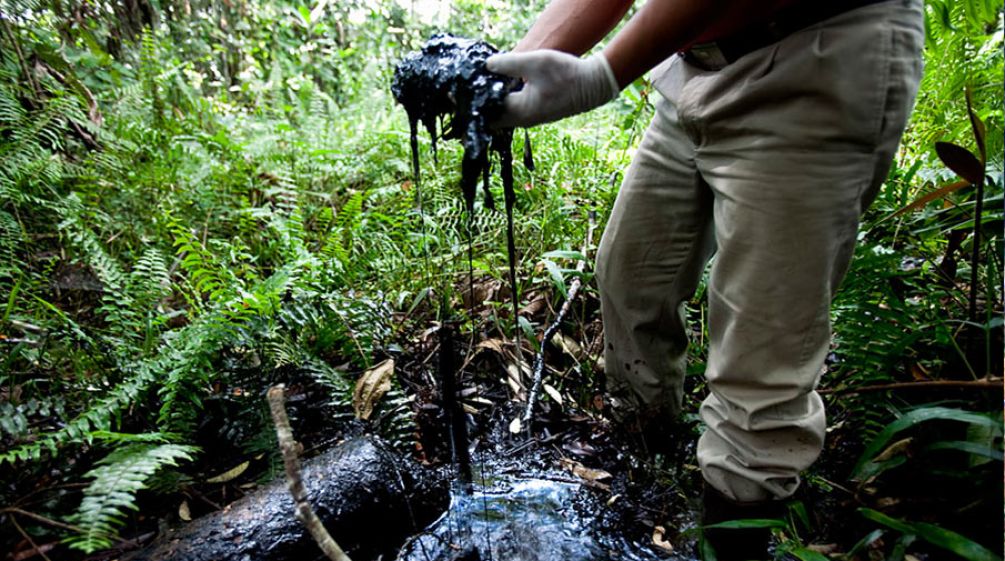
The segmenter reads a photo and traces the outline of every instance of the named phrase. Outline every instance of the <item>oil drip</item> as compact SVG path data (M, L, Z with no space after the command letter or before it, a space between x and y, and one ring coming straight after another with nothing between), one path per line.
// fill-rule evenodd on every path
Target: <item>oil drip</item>
M412 165L417 197L420 174L417 131L420 122L431 136L432 150L436 157L437 121L441 123L442 139L460 139L464 149L461 171L461 185L469 221L469 264L471 242L470 231L478 180L482 180L486 208L494 208L494 202L489 188L490 152L498 152L507 221L507 251L518 357L520 348L519 299L516 278L516 253L513 223L513 209L515 202L512 144L513 129L492 129L488 124L502 111L505 95L523 86L520 81L491 72L486 68L485 61L499 50L485 42L456 37L446 34L434 34L421 50L408 54L396 67L391 88L395 99L404 106L409 118ZM525 136L523 160L526 167L533 170L529 137Z

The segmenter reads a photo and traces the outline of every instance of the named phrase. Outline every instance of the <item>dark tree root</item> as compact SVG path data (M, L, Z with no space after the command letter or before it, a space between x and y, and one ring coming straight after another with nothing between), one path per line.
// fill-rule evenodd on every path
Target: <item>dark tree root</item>
M375 439L363 438L349 441L303 464L303 481L317 516L349 554L360 559L372 559L380 555L391 556L407 537L420 531L446 509L449 501L449 482L440 474L425 470L391 451ZM320 556L320 550L305 528L293 515L295 507L284 479L279 478L264 488L218 511L160 536L153 544L130 561L281 561L297 559L311 560Z

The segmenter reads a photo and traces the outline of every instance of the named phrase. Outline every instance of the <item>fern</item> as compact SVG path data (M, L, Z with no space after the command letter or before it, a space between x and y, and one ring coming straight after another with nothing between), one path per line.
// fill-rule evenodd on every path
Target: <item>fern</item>
M73 442L87 442L91 440L94 432L109 430L116 415L128 406L136 402L142 392L148 389L157 378L158 374L151 367L142 368L131 377L113 388L102 398L59 430L37 436L36 440L0 453L0 464L7 462L13 464L20 461L39 461L43 451L48 451L53 457L57 454L60 446Z
M19 257L19 249L23 247L23 233L20 223L10 213L0 210L0 282L4 279L12 279L24 270L24 264Z
M117 537L117 528L121 526L127 510L138 510L135 493L147 487L148 480L160 469L167 466L177 466L179 460L191 460L193 455L199 450L195 447L171 444L134 443L117 449L97 463L97 467L86 474L94 479L85 490L83 500L72 521L82 529L81 533L68 539L70 547L89 553L110 547Z

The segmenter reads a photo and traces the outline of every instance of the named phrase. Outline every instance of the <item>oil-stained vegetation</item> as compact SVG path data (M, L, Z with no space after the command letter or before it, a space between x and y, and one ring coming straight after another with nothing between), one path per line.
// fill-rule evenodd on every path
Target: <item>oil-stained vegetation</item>
M694 538L685 516L667 507L696 494L694 472L673 458L641 456L633 463L614 453L622 437L598 421L601 339L595 286L579 264L592 210L602 230L622 172L651 113L654 93L640 80L599 111L532 131L536 169L512 169L517 308L512 308L504 213L460 194L462 145L443 142L434 163L430 138L415 139L424 167L420 186L413 183L409 117L389 91L395 65L439 31L511 47L543 6L543 0L423 2L263 2L256 0L0 0L0 555L6 560L118 559L150 542L162 524L177 524L218 510L283 473L264 395L276 382L287 385L291 421L309 456L350 435L371 431L431 469L449 462L448 436L435 371L439 320L454 320L461 404L481 451L501 445L511 463L532 452L506 428L527 396L529 363L572 278L582 276L584 289L547 349L546 381L533 425L548 443L533 453L537 469L558 460L599 495L598 510L619 513L623 531L661 551ZM897 165L864 221L851 271L835 302L833 348L822 388L830 413L827 448L785 518L776 522L777 554L807 560L1002 559L1003 31L1001 3L993 0L927 0L926 74ZM703 288L688 307L694 330L686 411L693 413L703 393L705 321ZM488 190L498 198L503 184L490 176Z

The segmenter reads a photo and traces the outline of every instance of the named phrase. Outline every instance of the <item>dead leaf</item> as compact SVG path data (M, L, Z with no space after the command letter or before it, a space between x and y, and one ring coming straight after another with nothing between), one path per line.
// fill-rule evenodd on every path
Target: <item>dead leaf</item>
M236 478L246 471L250 464L250 461L245 461L231 469L211 478L206 480L206 483L226 483Z
M603 470L584 467L584 465L577 461L565 458L559 459L562 468L585 480L594 482L612 478L610 473Z
M498 337L481 341L476 346L477 349L487 349L492 350L501 355L506 356L504 349L504 341Z
M666 530L663 526L657 525L654 529L652 537L653 545L662 550L668 553L674 553L674 546L665 538Z
M192 521L190 509L187 500L183 500L178 509L178 515L180 519L186 522Z
M513 394L513 399L517 401L526 401L526 388L522 381L521 372L523 369L517 367L516 363L508 363L506 366L506 370L507 374L506 381L510 388Z
M619 494L615 494L608 499L606 503L606 506L610 507L611 506L622 496Z
M480 411L480 410L471 405L467 403L462 403L462 409L467 413L473 415L477 415Z
M581 345L574 339L560 332L556 332L553 337L553 341L562 351L575 360L577 360L582 353Z
M561 406L564 400L558 390L552 386L548 384L543 384L543 389L555 403Z
M886 461L899 454L905 452L913 441L913 438L907 438L894 442L873 459L872 461L877 463Z
M533 296L526 305L523 306L520 310L520 316L534 316L546 309L548 302L546 296L540 293Z
M509 427L509 431L513 434L519 434L522 430L522 424L520 418L516 417L510 422Z
M353 406L355 415L357 419L365 420L369 419L377 403L391 388L391 379L394 373L394 359L388 359L364 372L357 382L353 395Z
M833 554L839 553L839 548L838 544L834 543L829 543L825 544L810 544L805 547L810 550L824 555Z
M561 448L577 456L592 456L596 455L596 449L590 445L590 444L577 439L563 443Z

